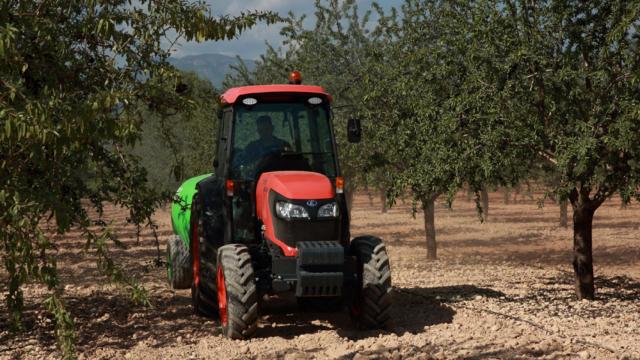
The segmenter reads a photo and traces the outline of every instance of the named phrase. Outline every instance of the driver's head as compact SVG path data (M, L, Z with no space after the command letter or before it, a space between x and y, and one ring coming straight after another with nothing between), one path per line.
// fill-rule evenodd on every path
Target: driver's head
M273 128L272 121L270 117L266 115L265 115L258 117L256 121L257 127L257 131L261 139L268 139L272 136L273 132Z

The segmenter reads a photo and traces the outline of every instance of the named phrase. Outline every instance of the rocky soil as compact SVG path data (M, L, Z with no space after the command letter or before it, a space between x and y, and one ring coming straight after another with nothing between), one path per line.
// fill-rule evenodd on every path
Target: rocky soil
M154 307L146 308L133 304L124 290L105 283L91 256L82 255L83 241L77 232L65 237L60 244L60 266L65 286L66 303L73 315L78 331L77 347L80 358L95 359L472 359L640 359L640 205L633 204L622 210L617 199L607 202L596 214L594 228L594 248L597 301L575 301L571 264L571 230L558 227L559 208L550 202L540 209L533 198L520 198L517 203L504 204L503 195L495 192L491 197L490 219L484 223L479 223L474 204L461 195L450 210L439 204L435 215L440 259L431 263L425 260L423 222L412 218L410 205L399 204L383 215L377 201L370 202L366 195L357 196L353 215L353 235L372 234L384 238L391 257L394 291L393 323L385 330L359 331L352 326L346 313L304 312L296 308L295 299L274 297L266 300L256 337L248 341L232 341L221 337L216 320L191 315L189 290L173 291L166 286L164 269L155 266L156 244L150 231L145 230L138 243L135 229L125 224L126 213L114 208L106 213L128 250L113 249L114 257L149 290ZM0 307L0 359L56 359L61 355L56 349L51 316L36 304L47 294L39 285L29 285L26 290L25 333L15 336L8 333L4 303ZM168 211L161 211L156 216L160 238L164 240L171 232ZM0 291L6 293L6 280L2 280Z

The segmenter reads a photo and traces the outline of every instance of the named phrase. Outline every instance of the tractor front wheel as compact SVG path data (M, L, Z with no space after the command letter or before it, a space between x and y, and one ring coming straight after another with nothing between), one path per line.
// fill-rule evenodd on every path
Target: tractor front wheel
M251 258L247 247L239 244L229 244L219 248L217 266L217 291L219 314L223 334L230 339L245 339L251 336L257 328L258 312L258 300L254 274Z
M352 240L350 247L350 254L356 258L357 264L357 281L356 290L351 303L350 310L351 315L358 326L369 329L382 328L387 325L390 318L391 300L391 277L389 259L384 244L379 238L371 236L362 236Z

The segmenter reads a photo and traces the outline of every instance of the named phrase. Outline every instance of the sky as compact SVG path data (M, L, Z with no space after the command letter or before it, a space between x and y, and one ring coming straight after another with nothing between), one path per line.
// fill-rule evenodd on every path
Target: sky
M235 40L219 42L206 42L202 43L192 42L181 42L175 50L174 56L178 57L208 53L219 53L232 56L238 55L246 59L257 59L266 49L265 41L277 48L281 43L282 38L279 34L282 25L274 25L268 26L260 24L244 32ZM291 10L297 17L306 13L308 18L312 19L314 10L314 0L205 0L210 5L214 14L219 15L227 14L238 15L243 11L250 10L271 10L285 17ZM378 0L377 3L387 9L401 5L402 0ZM357 0L359 9L362 13L371 7L372 0ZM314 25L310 22L309 26Z

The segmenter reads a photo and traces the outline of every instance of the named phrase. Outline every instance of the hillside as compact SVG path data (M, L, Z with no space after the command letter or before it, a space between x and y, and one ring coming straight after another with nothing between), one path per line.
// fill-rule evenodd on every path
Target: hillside
M199 75L200 77L208 79L216 88L220 87L225 76L230 70L230 66L238 63L238 58L221 54L211 53L207 54L190 55L178 58L170 57L169 62L181 70L188 71L192 71ZM243 59L243 60L251 71L255 67L255 63L253 60Z

